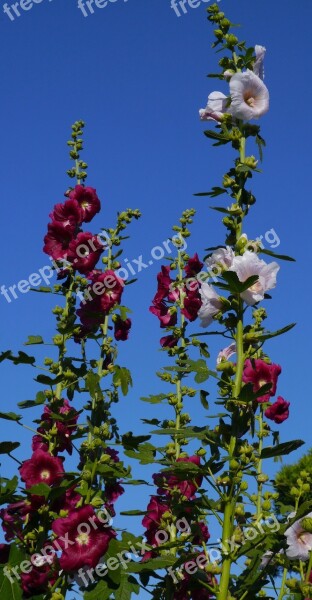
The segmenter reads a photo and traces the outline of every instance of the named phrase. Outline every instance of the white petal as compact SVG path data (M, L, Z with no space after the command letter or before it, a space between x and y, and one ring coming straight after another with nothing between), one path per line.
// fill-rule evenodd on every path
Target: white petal
M255 45L255 50L256 60L253 68L253 72L262 80L264 79L264 68L263 64L266 51L266 48L260 45Z
M238 73L233 76L230 81L231 109L231 114L238 119L249 120L256 118L258 118L267 112L269 108L269 92L265 85L252 71L248 70L243 73Z

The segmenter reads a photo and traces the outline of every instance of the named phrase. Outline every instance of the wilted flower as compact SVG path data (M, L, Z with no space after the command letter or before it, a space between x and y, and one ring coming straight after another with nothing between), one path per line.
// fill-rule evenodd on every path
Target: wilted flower
M200 292L202 303L202 305L198 313L198 316L201 320L201 327L206 327L212 322L213 318L220 310L222 306L222 303L219 296L215 291L213 287L208 284L203 282L201 286Z
M217 364L219 364L224 361L227 361L236 351L236 343L232 343L227 347L220 351L217 358Z
M287 539L288 549L287 547L286 553L287 557L292 560L308 561L310 552L312 549L312 534L303 529L302 524L303 519L299 519L301 520L296 521L292 526L285 531L285 535ZM312 516L312 512L305 516L311 518Z
M264 79L264 69L263 64L266 51L266 48L260 45L256 45L255 48L256 60L253 68L253 72L262 80Z
M268 264L262 260L253 252L248 250L241 256L235 256L232 265L229 270L237 273L238 279L242 282L255 275L259 276L257 281L240 295L250 307L263 299L265 293L276 286L276 276L280 266L275 262Z
M244 72L237 73L231 77L229 84L230 88L231 104L229 112L236 118L249 121L249 120L259 118L267 112L269 108L269 93L267 88L261 79L253 72L248 70Z

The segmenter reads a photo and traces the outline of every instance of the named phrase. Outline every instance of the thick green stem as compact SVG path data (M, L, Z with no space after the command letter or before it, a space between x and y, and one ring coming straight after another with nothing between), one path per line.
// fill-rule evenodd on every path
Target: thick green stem
M284 596L285 588L286 578L287 580L288 569L284 567L282 579L281 586L278 598L278 600L282 600L283 596Z
M262 474L262 462L261 458L259 458L258 462L257 471L258 484L257 497L257 513L256 511L257 523L261 519L262 513L261 506L262 498L262 494L263 484L260 478ZM259 457L261 457L263 446L263 408L264 407L260 406L259 425L258 437L259 439L259 445L258 449Z

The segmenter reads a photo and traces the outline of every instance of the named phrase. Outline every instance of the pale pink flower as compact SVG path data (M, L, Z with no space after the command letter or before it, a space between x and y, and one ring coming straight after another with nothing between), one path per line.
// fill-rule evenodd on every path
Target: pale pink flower
M255 50L256 60L253 68L253 72L262 80L264 79L264 66L263 66L265 54L266 52L266 48L260 45L255 45Z
M280 268L278 264L275 262L268 264L261 260L256 253L247 250L242 256L235 256L232 265L229 270L237 273L239 281L244 282L252 276L257 275L259 280L242 293L241 296L246 303L251 306L262 300L266 291L273 289L276 285L276 275Z
M312 549L312 534L305 531L301 525L302 519L300 519L285 531L285 535L287 539L288 549L287 547L286 553L287 557L292 560L298 560L307 561L309 558L310 552ZM312 518L312 512L305 516L305 518Z
M220 272L220 265L223 270L227 270L231 267L235 254L230 246L226 246L226 248L219 248L215 251L213 253L210 257L206 259L205 263L209 271L212 271L215 275L215 271Z
M269 108L269 92L263 81L253 72L249 70L245 72L240 72L233 75L229 82L231 101L230 111L233 117L243 120L257 119L266 113Z
M236 353L236 343L234 342L227 347L220 351L217 358L217 364L219 364L224 361L227 361L232 355Z
M202 305L198 313L198 316L201 320L201 327L207 327L212 322L213 318L220 310L222 306L222 303L219 296L215 291L213 287L208 284L204 282L201 285L200 292L202 303Z
M220 122L222 120L224 113L229 112L227 108L229 104L229 98L220 92L216 91L211 93L208 97L207 108L199 110L200 119L206 121L212 120Z

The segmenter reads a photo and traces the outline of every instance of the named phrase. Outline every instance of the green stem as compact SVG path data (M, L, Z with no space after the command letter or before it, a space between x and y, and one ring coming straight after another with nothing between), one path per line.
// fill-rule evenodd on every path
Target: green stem
M263 459L259 458L258 462L257 471L258 486L257 495L257 513L256 511L257 523L261 519L262 513L261 507L263 483L259 479L262 474L262 460ZM259 457L261 457L262 452L263 448L263 408L260 404L259 426L259 430L258 434L259 440L259 445L258 449Z
M281 586L278 598L278 600L282 600L283 596L284 596L286 580L288 572L288 569L284 567L282 579Z
M306 574L306 578L305 579L306 583L309 583L310 579L310 575L312 570L312 551L310 551L309 560Z

